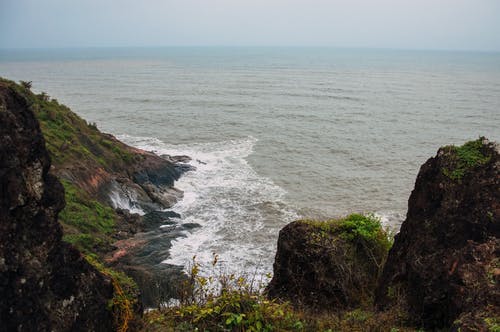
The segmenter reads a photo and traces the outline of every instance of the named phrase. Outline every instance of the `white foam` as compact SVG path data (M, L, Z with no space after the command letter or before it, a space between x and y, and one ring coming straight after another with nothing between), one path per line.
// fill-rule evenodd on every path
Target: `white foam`
M404 215L399 212L393 211L377 211L377 212L373 214L380 219L382 226L392 232L395 233L399 232L400 226L404 219Z
M113 208L118 209L116 208L127 210L131 213L136 213L142 215L146 214L136 203L137 199L136 194L132 192L125 192L123 188L116 184L114 184L113 188L109 196L112 204Z
M231 273L257 274L262 275L272 270L278 234L282 227L299 216L284 200L285 191L270 180L257 174L248 163L246 159L252 152L256 139L252 137L238 140L182 145L168 145L154 138L124 136L119 138L132 145L158 154L187 155L192 158L191 164L197 167L196 171L186 173L175 185L184 192L184 198L175 205L174 210L181 214L181 223L196 223L201 225L173 242L169 258L164 262L170 264L188 266L194 255L198 261L204 268L209 268L213 259L213 253L217 253L225 271Z

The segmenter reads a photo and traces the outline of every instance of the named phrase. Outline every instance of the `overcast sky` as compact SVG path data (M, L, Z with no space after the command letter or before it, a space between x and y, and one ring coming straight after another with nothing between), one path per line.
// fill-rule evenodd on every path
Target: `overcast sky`
M500 0L0 0L0 48L35 47L141 46L200 45L247 46L320 46L431 49L500 50Z

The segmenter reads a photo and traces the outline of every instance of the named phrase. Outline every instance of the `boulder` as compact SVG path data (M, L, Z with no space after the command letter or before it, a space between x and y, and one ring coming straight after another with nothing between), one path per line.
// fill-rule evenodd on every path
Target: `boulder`
M274 266L274 275L266 290L269 297L290 301L294 306L314 311L339 311L368 306L371 303L378 276L390 246L390 240L380 224L379 220L372 216L363 216L356 213L341 220L317 221L303 220L294 222L284 227L279 233L278 246Z

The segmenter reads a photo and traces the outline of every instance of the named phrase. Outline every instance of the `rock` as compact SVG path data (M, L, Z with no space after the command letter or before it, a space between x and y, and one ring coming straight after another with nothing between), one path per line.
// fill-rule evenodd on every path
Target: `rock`
M367 305L371 302L377 279L390 245L387 235L382 229L378 220L372 217L366 217L359 215L352 215L344 219L321 222L315 221L296 221L284 227L279 233L278 246L274 266L274 275L267 289L267 293L270 298L276 298L289 301L295 306L315 311L340 311ZM356 225L369 225L371 238L360 236Z
M143 189L147 192L152 202L157 204L158 208L156 210L163 208L168 208L172 207L175 203L183 197L183 192L180 190L173 187L160 187L155 185L151 183L145 183L141 185ZM141 205L145 205L144 203Z
M500 291L495 271L499 268L500 240L500 178L499 173L500 163L498 146L482 138L459 147L444 147L439 150L436 157L429 159L421 168L413 191L409 199L407 216L389 254L377 292L376 303L379 309L387 309L398 304L406 309L412 322L430 329L448 328L453 325L458 329L462 317L467 326L479 326L485 322L472 322L479 317L484 320L490 314L497 317L500 312Z
M174 165L174 167L176 172L179 177L183 175L183 174L191 171L195 171L197 169L196 167L189 164L182 163L178 163Z
M58 214L65 205L63 186L53 175L49 174L50 160L38 123L25 98L6 84L0 81L0 189L0 271L0 329L10 331L113 331L113 315L108 309L108 304L113 295L113 287L109 279L100 273L83 259L80 253L68 244L61 241L62 230L57 220Z
M189 163L192 159L191 157L184 155L175 156L165 155L161 155L161 157L174 163Z

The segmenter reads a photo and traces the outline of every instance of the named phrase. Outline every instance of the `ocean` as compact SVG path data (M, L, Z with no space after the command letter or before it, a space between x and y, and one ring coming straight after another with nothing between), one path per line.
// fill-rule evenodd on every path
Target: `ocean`
M209 267L214 252L218 254L227 271L242 273L271 273L279 230L288 223L299 218L325 218L342 216L352 212L376 213L387 227L397 230L405 216L408 199L420 166L443 145L458 144L483 136L500 142L500 53L314 48L172 47L168 48L117 48L30 50L0 50L0 76L15 80L33 81L33 91L45 91L103 131L113 134L128 144L161 154L188 155L197 170L184 175L175 185L184 192L184 198L172 209L181 214L180 224L195 223L201 226L191 229L175 240L162 263L185 266L196 254L198 262Z

